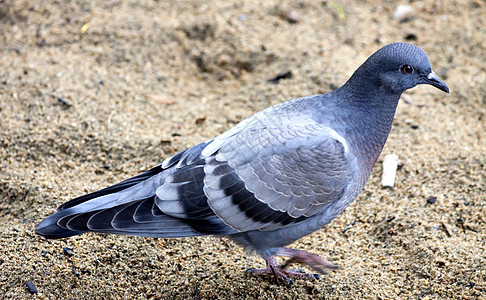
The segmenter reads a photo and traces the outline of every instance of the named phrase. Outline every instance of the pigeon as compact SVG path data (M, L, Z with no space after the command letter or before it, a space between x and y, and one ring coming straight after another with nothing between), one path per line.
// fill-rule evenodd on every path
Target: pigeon
M247 270L253 274L266 274L291 283L293 278L320 278L319 274L338 267L314 254L285 247L295 241L325 226L345 210L363 189L389 135L399 99L403 92L420 84L428 84L448 93L450 88L432 71L428 57L420 47L404 43L394 43L383 47L370 56L340 88L326 94L304 97L284 102L260 111L218 136L176 154L149 170L112 186L71 200L58 207L57 211L37 224L36 233L48 239L58 239L90 232L94 232L164 238L176 238L206 235L226 236L252 253L260 255L266 262L266 268ZM317 273L312 274L286 268L292 263L305 264ZM288 257L288 261L280 266L274 256Z

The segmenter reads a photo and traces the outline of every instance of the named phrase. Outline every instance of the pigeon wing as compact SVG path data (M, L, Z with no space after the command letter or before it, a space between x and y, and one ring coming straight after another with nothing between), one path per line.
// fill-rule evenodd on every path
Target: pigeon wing
M238 132L221 143L217 152L206 158L204 185L204 189L209 205L218 217L231 227L241 232L253 230L273 230L300 222L320 213L330 204L340 200L356 174L356 160L349 150L346 140L335 131L316 122L305 122L285 126L249 128Z

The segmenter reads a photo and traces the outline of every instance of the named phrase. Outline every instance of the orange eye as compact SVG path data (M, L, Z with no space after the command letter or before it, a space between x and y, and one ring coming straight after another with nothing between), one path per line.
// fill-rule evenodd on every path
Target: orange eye
M412 67L409 65L403 65L401 68L402 73L407 74L411 74L413 71L413 67Z

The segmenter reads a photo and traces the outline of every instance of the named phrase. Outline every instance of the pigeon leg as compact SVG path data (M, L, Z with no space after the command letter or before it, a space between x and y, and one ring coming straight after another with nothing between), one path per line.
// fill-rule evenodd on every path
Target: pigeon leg
M280 248L276 255L288 257L291 258L280 267L284 269L291 264L295 262L305 264L314 270L322 274L326 273L323 268L332 269L338 269L338 266L329 262L325 261L317 255L306 252L306 251L288 248Z
M297 278L308 278L319 279L321 278L319 274L305 273L299 270L290 270L285 268L293 262L304 263L314 270L320 273L324 274L325 272L323 268L336 269L338 268L338 266L323 260L318 256L301 250L286 248L280 248L276 255L281 256L289 257L289 260L281 266L278 264L274 257L270 256L265 259L267 266L266 268L256 269L250 269L246 272L256 275L265 274L270 274L274 276L277 284L278 284L278 279L281 279L290 285L293 284L292 277Z
M292 277L303 278L307 278L320 279L320 276L317 274L312 274L300 272L297 270L292 270L282 269L275 259L274 257L269 257L265 259L267 266L266 268L254 269L248 269L247 272L248 273L256 275L267 274L273 275L275 279L275 282L278 286L279 280L282 280L289 285L289 286L293 284Z

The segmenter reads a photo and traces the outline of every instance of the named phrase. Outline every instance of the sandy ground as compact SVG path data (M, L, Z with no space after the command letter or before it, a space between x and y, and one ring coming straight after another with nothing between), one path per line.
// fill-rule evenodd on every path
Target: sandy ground
M0 1L0 234L0 291L3 298L85 299L89 298L214 299L259 298L292 299L318 298L333 299L486 299L486 135L486 3L482 1L410 1L413 12L394 19L397 4L392 1L249 1L245 4L235 1ZM405 93L397 111L394 126L383 154L398 154L399 167L395 189L381 188L381 158L362 195L331 225L291 245L318 254L342 267L318 280L296 280L292 287L276 284L271 277L259 278L244 274L247 268L264 266L261 259L247 254L228 240L210 237L171 240L91 234L56 241L44 240L33 233L36 224L70 198L111 185L149 168L170 155L216 135L263 108L296 97L327 92L341 85L370 54L385 44L404 40L421 46L428 53L436 73L448 83L452 94L445 94L429 86L421 86ZM293 75L274 84L267 80L286 70ZM32 296L25 285L31 280L39 293ZM436 196L435 204L426 200Z

